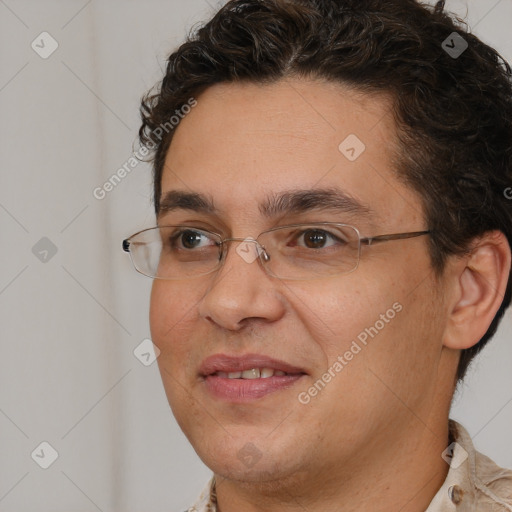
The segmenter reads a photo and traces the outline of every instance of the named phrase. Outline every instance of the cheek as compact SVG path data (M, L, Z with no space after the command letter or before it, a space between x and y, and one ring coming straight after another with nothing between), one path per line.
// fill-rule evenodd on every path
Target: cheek
M378 287L375 282L366 283L362 276L348 275L337 279L323 282L318 281L313 288L305 287L299 290L295 290L295 294L298 299L294 308L296 314L300 314L302 325L307 326L312 339L322 348L329 361L346 351L354 338L367 327L374 324L379 318L379 312L384 312L391 307L393 303L382 288Z
M415 365L422 356L421 351L432 352L432 347L425 346L426 340L432 337L434 327L431 322L432 314L427 297L429 283L414 283L414 276L395 276L389 272L387 280L381 276L364 276L362 272L357 275L345 276L337 280L324 283L313 290L306 288L295 290L298 299L296 313L300 312L300 320L303 325L308 327L309 334L323 355L322 365L326 363L330 365L340 356L349 362L350 366L358 367L362 372L373 367L387 373L396 373L397 369L408 361ZM397 283L409 283L402 286Z
M193 318L197 310L194 301L187 299L186 291L172 283L155 280L152 287L150 303L150 328L153 343L157 346L160 351L158 361L164 384L170 377L165 374L170 374L182 380L186 374L186 370L191 363L191 357L190 348L187 342L195 331Z
M440 361L442 348L440 341L442 326L439 320L443 314L435 301L431 282L427 280L422 282L409 275L408 285L400 288L395 286L392 293L388 293L386 301L373 309L375 313L364 328L363 333L367 343L362 351L364 368L368 377L367 382L375 394L384 393L383 397L398 397L396 405L405 404L413 410L419 409L421 404L426 401L434 389Z
M157 362L168 401L174 414L178 418L185 416L184 411L192 411L190 402L191 397L186 391L190 386L190 372L189 367L194 364L187 341L190 337L192 327L191 316L195 311L185 299L183 293L179 291L179 286L163 281L154 280L151 292L150 307L150 324L152 340L160 351Z
M150 322L150 326L153 342L162 350L163 347L160 346L160 341L163 337L164 329L164 325L171 325L169 315L173 309L173 305L168 303L168 298L165 289L159 281L155 280L154 279L151 291L149 316Z
M159 280L154 280L151 292L150 303L150 326L154 344L163 343L169 338L175 338L174 333L183 327L194 313L194 302L185 288L177 284Z

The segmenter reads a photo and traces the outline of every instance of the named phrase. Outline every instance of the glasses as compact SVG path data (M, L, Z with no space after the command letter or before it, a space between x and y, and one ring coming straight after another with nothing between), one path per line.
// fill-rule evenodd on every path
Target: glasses
M135 269L142 274L152 278L174 280L190 279L209 274L219 269L225 260L228 246L226 242L235 241L241 242L235 251L249 264L258 259L268 275L287 280L306 280L351 273L358 267L362 245L370 246L376 243L411 238L429 234L431 231L423 231L382 235L371 237L362 237L356 227L340 223L321 222L323 223L299 224L280 226L263 232L256 238L224 238L218 233L185 225L160 226L140 231L123 241L123 250L129 253Z

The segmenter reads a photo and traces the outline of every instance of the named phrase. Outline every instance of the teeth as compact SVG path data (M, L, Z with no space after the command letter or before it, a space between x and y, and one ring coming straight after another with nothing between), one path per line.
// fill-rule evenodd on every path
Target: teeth
M243 371L233 372L216 372L217 376L222 378L237 379L249 379L268 378L274 376L283 376L287 374L279 370L275 370L271 368L252 368L252 369Z
M242 378L247 379L253 379L260 378L260 370L256 368L254 368L252 369L243 371L242 374Z
M263 378L267 378L273 376L275 373L274 369L268 368L263 368L260 373L260 377Z

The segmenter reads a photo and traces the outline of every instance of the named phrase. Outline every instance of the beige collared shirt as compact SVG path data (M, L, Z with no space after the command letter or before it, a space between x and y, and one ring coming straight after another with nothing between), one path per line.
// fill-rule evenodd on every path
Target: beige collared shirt
M459 424L451 420L450 427L452 437L455 441L443 455L450 465L445 481L433 499L425 512L512 512L512 471L498 466L489 458L475 450L471 438L465 429ZM201 494L195 505L186 512L217 512L215 485L214 477L212 477Z

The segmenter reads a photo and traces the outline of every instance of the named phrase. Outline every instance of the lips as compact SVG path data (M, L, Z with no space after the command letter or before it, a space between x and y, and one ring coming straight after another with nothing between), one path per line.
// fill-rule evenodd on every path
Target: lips
M223 354L217 354L204 360L200 368L200 375L206 390L212 398L233 404L242 404L254 401L276 392L282 392L290 388L307 375L303 369L282 361L258 354L247 354L243 356L230 356Z
M241 356L230 356L223 354L217 354L207 358L202 362L199 372L201 376L205 377L216 374L225 374L249 371L255 369L263 370L264 369L272 369L276 372L283 372L284 374L293 375L306 374L305 370L280 360L274 359L263 355L255 354L248 354Z

